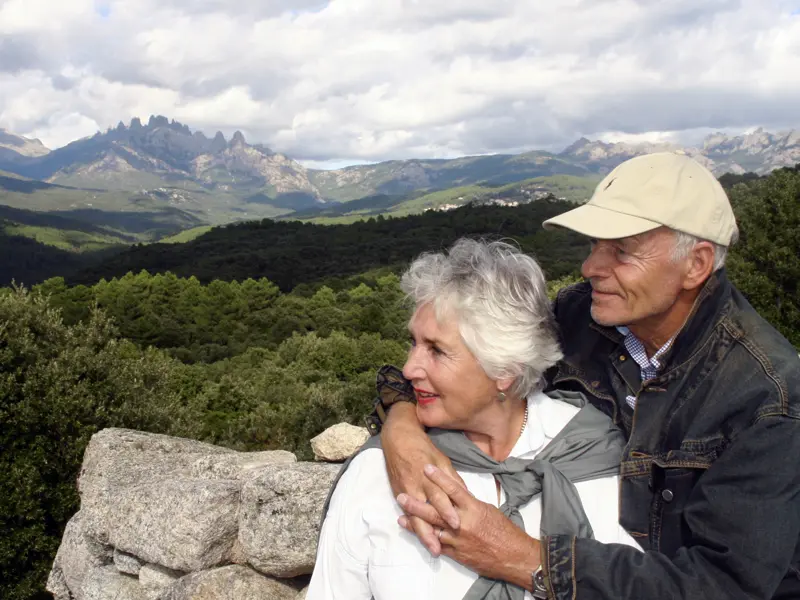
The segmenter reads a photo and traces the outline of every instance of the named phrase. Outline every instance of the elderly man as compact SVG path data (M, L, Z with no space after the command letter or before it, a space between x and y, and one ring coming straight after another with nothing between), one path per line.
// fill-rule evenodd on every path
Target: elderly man
M533 592L534 597L560 599L800 599L800 363L795 349L754 311L724 274L726 249L738 237L735 219L724 190L709 171L683 154L662 153L633 158L613 170L598 186L590 202L544 223L545 227L568 228L591 238L591 250L581 269L586 282L561 291L554 305L565 357L549 376L550 386L580 391L615 420L629 438L621 466L620 522L646 551L553 534L537 541L509 523L499 511L472 498L459 484L446 459L432 447L415 417L414 406L400 401L392 407L383 431L383 446L394 489L406 514L400 524L413 529L433 554L445 553L487 577L506 580Z

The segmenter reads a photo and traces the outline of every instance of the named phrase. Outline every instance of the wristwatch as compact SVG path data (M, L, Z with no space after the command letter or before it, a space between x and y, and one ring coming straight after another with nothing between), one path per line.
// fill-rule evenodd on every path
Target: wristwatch
M548 598L547 593L547 589L545 585L544 576L542 565L541 565L531 574L532 586L532 596L537 599L545 600Z
M376 377L376 387L377 395L374 401L374 411L364 420L371 435L376 435L380 433L383 423L385 423L388 410L394 403L402 401L416 403L416 399L412 384L403 375L400 369L392 365L384 365L379 370Z

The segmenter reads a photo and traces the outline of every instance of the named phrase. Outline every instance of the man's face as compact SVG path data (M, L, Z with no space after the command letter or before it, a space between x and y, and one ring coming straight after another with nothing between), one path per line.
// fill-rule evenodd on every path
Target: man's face
M681 291L685 275L686 261L673 262L672 257L675 242L674 233L664 227L636 236L614 240L593 240L590 254L582 266L582 275L592 283L591 317L599 324L606 326L626 326L639 324L664 314L674 305Z

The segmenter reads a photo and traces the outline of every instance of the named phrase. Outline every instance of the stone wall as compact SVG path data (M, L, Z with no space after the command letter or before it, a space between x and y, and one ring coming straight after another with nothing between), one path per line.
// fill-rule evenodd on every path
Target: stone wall
M196 441L121 429L106 429L93 436L85 454L78 484L82 504L67 526L46 587L57 600L291 600L304 597L304 588L313 569L322 504L341 465L322 462L300 463L292 453L281 451L242 453ZM366 440L367 430L340 423L311 441L318 460L342 461Z

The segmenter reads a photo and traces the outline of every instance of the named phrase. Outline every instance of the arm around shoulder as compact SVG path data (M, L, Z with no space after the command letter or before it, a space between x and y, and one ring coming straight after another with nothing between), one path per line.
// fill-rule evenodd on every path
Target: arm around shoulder
M742 432L716 461L701 476L693 488L681 513L682 522L689 531L682 538L692 542L670 556L652 551L643 553L631 547L563 536L546 538L545 565L553 597L558 600L569 598L601 599L668 598L679 600L747 600L772 598L791 566L800 535L800 471L795 460L786 458L800 456L800 421L784 416L766 416Z

